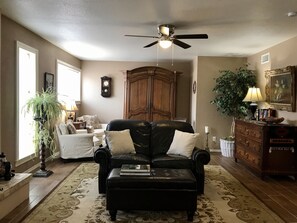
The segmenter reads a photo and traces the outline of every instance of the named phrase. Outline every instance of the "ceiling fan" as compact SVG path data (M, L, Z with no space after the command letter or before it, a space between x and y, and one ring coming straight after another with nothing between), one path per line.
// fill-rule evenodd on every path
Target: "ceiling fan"
M179 40L180 39L208 39L208 35L206 34L188 34L174 35L175 27L174 25L167 24L163 24L158 26L158 32L159 36L154 36L134 35L126 35L124 36L131 37L137 37L152 38L159 39L143 47L147 48L159 43L162 48L166 48L170 47L172 43L176 45L185 49L192 47L190 45Z

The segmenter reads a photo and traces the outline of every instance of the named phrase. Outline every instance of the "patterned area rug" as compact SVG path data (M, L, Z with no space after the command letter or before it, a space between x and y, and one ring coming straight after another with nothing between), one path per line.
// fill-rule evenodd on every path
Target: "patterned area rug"
M109 214L105 207L105 195L98 195L98 164L88 163L83 163L46 198L23 222L36 223L46 222L49 223L54 223L58 222L63 223L102 223L111 223ZM212 165L208 165L204 167L206 172L205 190L205 194L198 197L198 202L197 211L194 216L194 222L208 223L235 222L245 222L262 223L266 222L273 223L284 222L276 215L271 211L224 169L220 166ZM138 222L143 223L153 222L162 223L179 223L186 222L187 216L185 211L179 211L167 212L157 211L153 212L149 211L132 211L126 212L122 211L118 211L117 216L117 222L126 223Z

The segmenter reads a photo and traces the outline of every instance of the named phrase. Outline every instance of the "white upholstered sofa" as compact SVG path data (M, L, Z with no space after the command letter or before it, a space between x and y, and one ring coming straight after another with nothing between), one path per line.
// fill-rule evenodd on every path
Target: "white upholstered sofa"
M101 129L95 129L93 133L87 133L87 129L78 129L76 130L74 126L70 127L69 128L70 124L60 123L56 125L56 130L57 146L60 151L60 157L63 159L71 159L86 158L93 157L95 151L104 141L104 131L106 127L106 124L101 124Z

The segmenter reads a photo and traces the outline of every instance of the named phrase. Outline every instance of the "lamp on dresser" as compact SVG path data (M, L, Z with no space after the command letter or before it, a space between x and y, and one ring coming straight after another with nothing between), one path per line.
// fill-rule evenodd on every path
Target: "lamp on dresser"
M251 119L254 120L256 120L255 115L256 110L258 105L257 106L257 102L263 101L263 98L261 94L260 88L252 87L250 87L244 99L242 100L245 102L251 102L250 107L251 113L252 111L252 115Z

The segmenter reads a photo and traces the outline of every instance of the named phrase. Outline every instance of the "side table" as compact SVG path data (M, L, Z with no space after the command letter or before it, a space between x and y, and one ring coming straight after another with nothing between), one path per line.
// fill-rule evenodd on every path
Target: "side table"
M85 129L86 127L86 122L73 122L73 126L74 125L76 129Z

